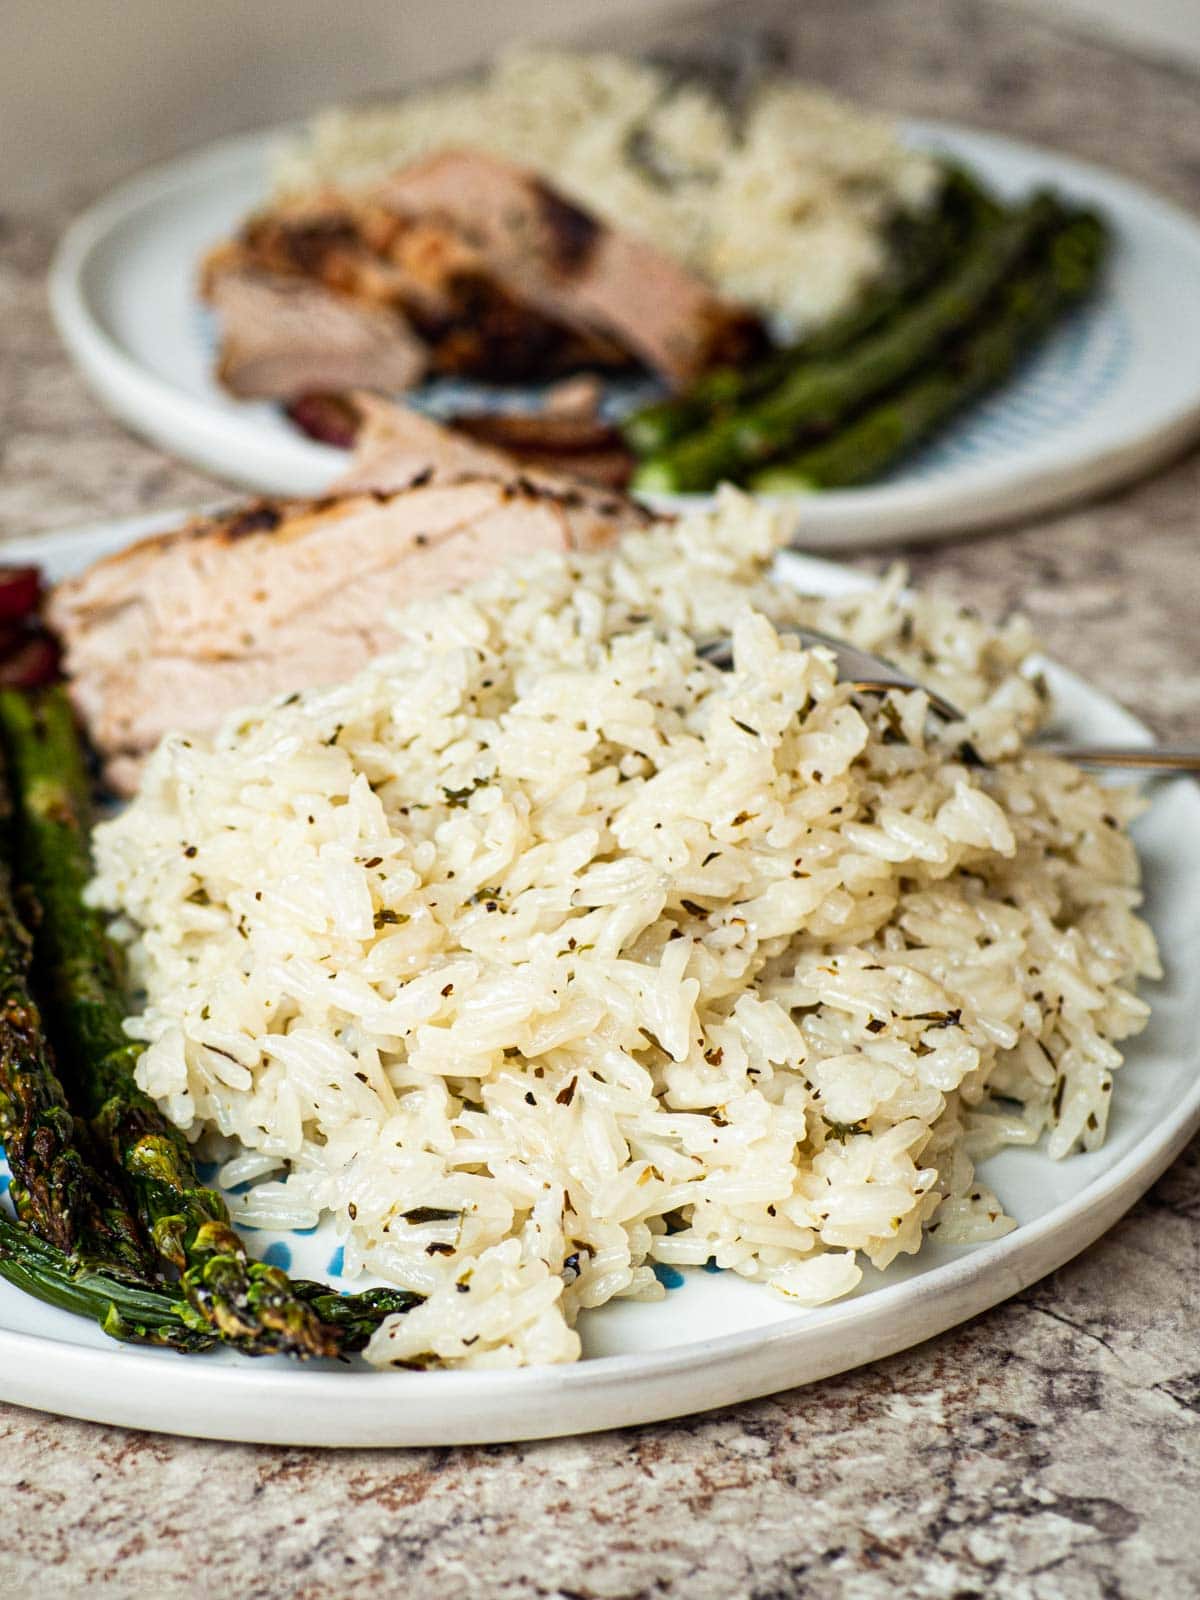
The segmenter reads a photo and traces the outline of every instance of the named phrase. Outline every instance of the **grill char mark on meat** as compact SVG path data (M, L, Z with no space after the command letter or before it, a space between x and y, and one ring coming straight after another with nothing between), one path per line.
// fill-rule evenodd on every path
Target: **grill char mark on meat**
M597 246L601 235L601 227L596 218L555 191L540 179L532 179L532 186L541 232L548 246L548 259L556 270L565 277L583 271Z
M261 500L251 504L232 516L224 526L224 536L230 541L243 538L255 533L276 531L283 519L284 512L279 503L273 501Z

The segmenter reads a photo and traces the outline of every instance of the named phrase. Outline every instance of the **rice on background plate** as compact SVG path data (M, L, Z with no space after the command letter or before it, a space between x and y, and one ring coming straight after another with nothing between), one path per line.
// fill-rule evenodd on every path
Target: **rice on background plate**
M735 116L706 88L676 79L662 68L624 56L523 47L502 54L485 77L414 93L394 104L326 111L280 153L274 176L282 193L301 193L329 185L361 187L440 147L479 147L529 166L610 222L641 234L700 273L726 295L774 314L782 329L798 333L850 307L887 264L886 224L898 212L919 212L932 201L941 179L934 160L902 146L891 123L807 86L777 81L763 86Z
M787 525L732 490L711 511L631 537L602 555L546 555L398 615L399 647L351 681L232 718L215 739L168 737L150 761L138 799L98 829L92 902L113 911L146 1001L129 1030L146 1043L137 1078L181 1127L239 1141L222 1182L249 1183L234 1219L261 1227L304 1228L333 1213L350 1274L365 1270L428 1297L374 1336L371 1362L486 1367L577 1359L576 1315L616 1296L661 1297L653 1266L717 1263L809 1307L848 1293L860 1279L859 1256L880 1267L920 1247L926 1227L966 1243L1008 1230L1001 1202L974 1181L972 1159L1005 1144L1044 1141L1053 1158L1102 1143L1121 1041L1146 1021L1135 978L1159 973L1152 933L1138 918L1138 864L1126 830L1139 799L1023 746L1046 712L1023 624L993 629L936 596L903 594L899 572L872 591L834 600L799 597L768 574ZM936 726L921 692L862 698L836 681L831 659L776 630L798 620L892 657L966 710L964 725ZM736 667L723 673L697 656L696 642L733 632ZM997 767L964 765L963 739Z

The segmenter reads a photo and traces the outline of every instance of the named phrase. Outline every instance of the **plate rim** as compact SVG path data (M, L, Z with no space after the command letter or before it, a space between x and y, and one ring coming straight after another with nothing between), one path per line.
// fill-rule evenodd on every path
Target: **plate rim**
M167 1352L125 1346L99 1347L0 1326L0 1400L89 1420L187 1436L266 1444L348 1447L424 1447L559 1437L695 1414L832 1376L909 1348L997 1305L1070 1260L1106 1233L1179 1154L1200 1126L1200 1056L1191 1086L1172 1112L1105 1171L1046 1212L999 1239L964 1248L954 1259L915 1278L882 1285L860 1298L819 1308L820 1323L803 1311L764 1326L641 1352L596 1356L571 1365L482 1371L351 1373L175 1359ZM93 523L3 543L0 553L27 548L70 556L128 533L132 539L183 517L165 512ZM840 593L871 587L871 576L820 557L788 551L782 554L789 583L810 576ZM1051 680L1082 694L1134 737L1150 737L1140 720L1068 668L1049 662ZM829 1347L848 1326L852 1335L836 1354L802 1363L804 1343ZM1194 784L1178 778L1166 786L1200 805ZM417 1397L428 1415L421 1425L406 1421L406 1409ZM698 1373L710 1382L705 1393L696 1391Z
M302 124L294 121L216 141L132 175L99 198L68 226L51 262L48 283L51 311L64 347L104 406L128 426L180 458L252 489L277 493L308 486L315 492L346 466L346 453L312 441L287 438L264 441L257 455L265 464L257 476L235 462L230 436L237 419L143 367L105 327L86 290L86 276L92 255L129 217L212 173L256 159ZM1200 430L1200 385L1194 396L1118 435L1112 431L1074 453L1062 467L1046 461L1027 470L985 461L962 475L934 484L919 482L827 491L815 496L772 496L767 501L797 516L809 548L847 550L893 541L922 542L982 529L1043 512L1129 481L1180 452ZM972 143L1010 159L1054 164L1063 182L1105 189L1117 203L1147 211L1200 260L1200 218L1131 178L1063 151L958 122L911 118L897 124L915 142L934 146L943 141ZM710 496L646 496L652 509L678 511L709 503Z

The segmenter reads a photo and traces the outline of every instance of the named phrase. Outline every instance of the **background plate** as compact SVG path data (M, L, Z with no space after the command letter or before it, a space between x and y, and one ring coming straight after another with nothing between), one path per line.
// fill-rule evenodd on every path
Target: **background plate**
M917 1259L904 1258L884 1274L870 1272L854 1297L806 1312L729 1272L663 1272L668 1294L657 1304L613 1303L580 1319L586 1358L577 1365L501 1372L372 1372L361 1365L300 1368L279 1360L252 1361L225 1353L193 1359L113 1344L90 1325L0 1285L0 1400L124 1426L249 1442L354 1446L441 1445L546 1437L652 1421L739 1401L824 1377L891 1354L985 1310L1062 1264L1106 1230L1182 1149L1200 1120L1200 789L1183 779L1158 786L1153 807L1135 828L1146 879L1147 914L1161 942L1167 977L1145 990L1154 1014L1118 1076L1107 1144L1056 1164L1039 1151L1009 1149L980 1167L1020 1226L1004 1239L973 1247L948 1247L931 1238ZM53 578L68 575L99 555L178 519L159 516L1 544L0 560L39 560ZM1066 732L1087 739L1141 740L1146 733L1133 717L1053 664L1047 669ZM332 1225L302 1235L246 1232L251 1250L336 1282L341 1260ZM780 578L815 592L836 593L864 586L863 577L811 558L786 555L780 561Z
M810 548L851 548L895 538L930 539L1040 511L1136 475L1179 448L1200 426L1200 223L1143 190L1100 169L1065 156L948 124L908 123L905 137L968 163L1001 192L1012 196L1044 183L1104 209L1116 233L1116 249L1103 292L1059 329L1014 378L888 479L861 489L831 491L803 500L802 538ZM233 401L211 378L213 334L194 291L198 258L266 197L270 152L290 130L277 130L213 146L126 183L78 219L65 236L50 274L51 303L60 334L97 396L124 422L168 450L240 485L276 493L320 494L345 465L345 453L306 439L273 404ZM659 497L653 504L675 508L697 497Z

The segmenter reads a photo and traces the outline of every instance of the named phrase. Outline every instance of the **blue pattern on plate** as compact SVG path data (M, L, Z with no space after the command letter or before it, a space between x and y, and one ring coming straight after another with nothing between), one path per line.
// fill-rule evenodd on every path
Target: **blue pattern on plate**
M215 362L219 346L219 324L215 313L203 302L194 298L191 302L191 318L194 331L210 362Z
M661 1263L653 1263L653 1271L655 1276L665 1289L671 1290L681 1288L685 1281L683 1274L675 1267Z
M416 409L438 420L464 412L534 413L543 409L549 384L496 385L458 378L436 378L402 397ZM643 376L614 376L603 380L599 411L604 420L613 421L665 395L666 389L655 377Z
M263 1254L262 1261L267 1265L277 1267L286 1272L290 1270L292 1259L292 1251L290 1245L282 1241L278 1241L271 1244Z
M718 1265L715 1257L709 1257L704 1264L704 1270L709 1273L716 1274L726 1270Z
M1133 347L1132 329L1122 308L1112 300L1100 300L1066 320L1000 390L978 402L959 420L886 479L890 482L927 481L951 473L966 463L1018 454L1077 421L1104 401L1127 370Z
M335 1277L342 1276L344 1272L344 1247L339 1245L330 1257L327 1268L328 1276Z

